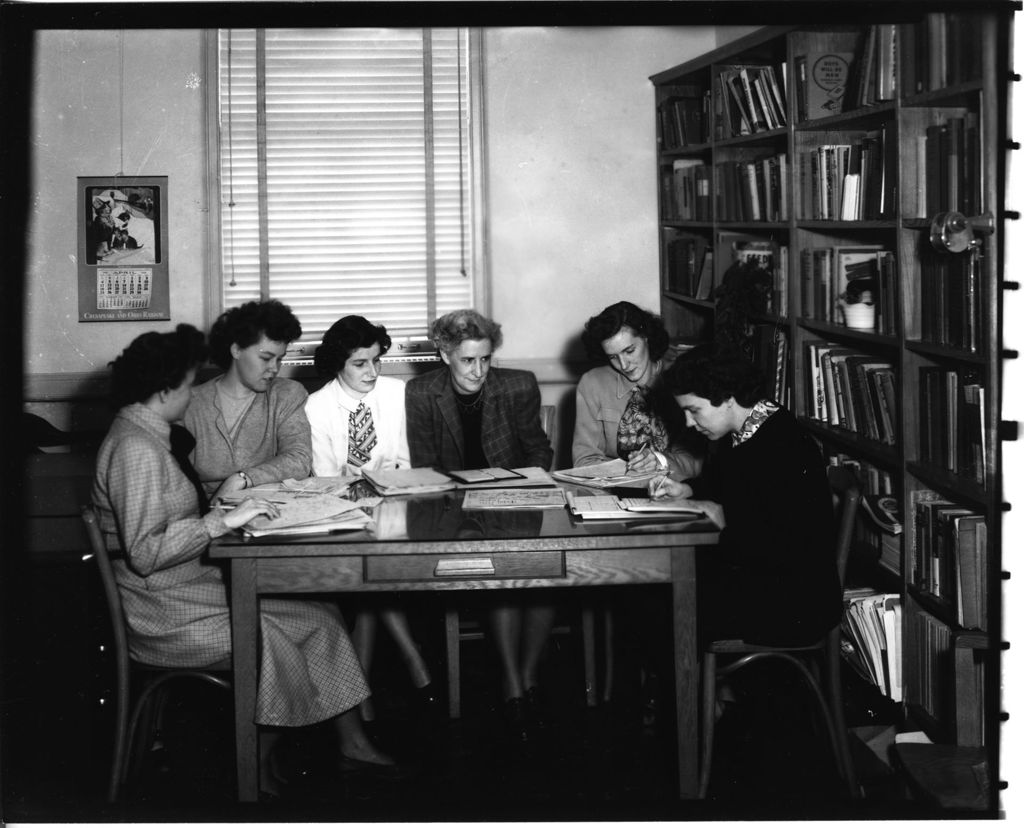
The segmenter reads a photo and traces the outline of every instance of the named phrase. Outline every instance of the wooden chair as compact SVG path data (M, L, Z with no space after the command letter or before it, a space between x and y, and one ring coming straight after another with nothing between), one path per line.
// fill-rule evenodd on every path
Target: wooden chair
M838 623L822 641L807 647L773 647L750 644L741 640L717 640L710 643L704 652L702 669L703 687L702 712L702 757L699 788L699 796L705 799L710 783L715 717L717 679L727 676L756 661L772 659L792 665L809 688L823 719L840 776L851 798L858 798L859 790L854 773L845 722L840 675L840 632ZM857 480L849 470L841 467L829 467L828 476L833 492L838 498L837 511L839 521L835 554L841 583L844 583L855 518L860 498L860 490ZM822 687L819 662L823 662L826 673L827 699ZM735 660L720 668L718 661L719 655L738 656Z
M450 718L459 718L461 714L461 642L482 639L485 634L480 624L475 620L461 618L457 608L450 606L445 611L447 673L449 712ZM581 610L581 632L584 655L584 690L588 706L595 706L597 702L595 632L595 621L593 608L586 607ZM542 405L540 413L542 427L550 441L554 444L556 406ZM610 641L606 640L610 634L610 626L606 626L605 657L606 676L605 689L610 688L612 666ZM552 630L552 634L572 634L572 627L560 624Z
M144 737L134 755L136 759L141 759L152 745L159 717L153 715L153 707L159 708L169 682L181 679L199 680L230 691L230 658L202 668L168 668L144 664L129 657L127 630L120 596L108 553L93 507L86 505L81 510L93 555L99 569L113 633L117 683L113 753L107 795L108 802L117 802L128 775L132 747L139 724L143 722ZM135 701L131 705L133 668L138 677Z

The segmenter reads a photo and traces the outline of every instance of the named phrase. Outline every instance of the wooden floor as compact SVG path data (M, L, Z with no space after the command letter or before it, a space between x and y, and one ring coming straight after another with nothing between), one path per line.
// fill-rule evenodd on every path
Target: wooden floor
M802 697L784 676L752 673L719 726L711 795L706 802L679 802L676 797L670 707L651 728L642 726L639 668L627 647L618 647L613 702L589 709L583 699L580 645L575 635L553 637L543 668L549 724L531 745L515 747L509 742L499 710L492 647L486 640L463 644L463 718L423 719L409 701L409 682L390 643L382 638L372 677L378 708L376 739L412 770L408 779L382 780L354 774L315 778L289 787L278 801L241 806L234 802L230 698L207 687L176 694L168 705L159 749L152 751L122 804L107 806L103 801L110 737L109 705L98 704L112 678L104 660L75 660L77 650L102 640L101 624L72 630L59 616L83 610L75 601L59 602L54 593L90 583L79 572L55 579L52 574L37 585L49 598L34 620L34 633L47 643L31 657L37 691L16 699L5 707L4 819L10 821L82 822L139 821L341 821L636 820L914 818L927 815L905 798L895 780L875 776L866 786L870 797L854 804L843 799L831 758ZM443 676L440 614L428 604L411 608L416 629L437 632L421 636L436 676ZM322 728L292 733L290 747L316 767L328 767L332 743ZM71 662L89 674L69 682L63 674Z

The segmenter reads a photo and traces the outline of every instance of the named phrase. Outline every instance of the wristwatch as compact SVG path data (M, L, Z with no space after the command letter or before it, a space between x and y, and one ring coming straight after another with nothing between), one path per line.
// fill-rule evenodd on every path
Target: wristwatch
M237 471L237 476L242 479L243 484L242 488L248 488L252 485L250 479L246 473L242 471Z

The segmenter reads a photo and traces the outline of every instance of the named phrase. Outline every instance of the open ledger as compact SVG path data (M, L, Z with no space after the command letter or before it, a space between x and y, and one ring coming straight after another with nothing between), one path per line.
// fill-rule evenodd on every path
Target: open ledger
M524 467L512 469L493 468L451 471L447 473L456 481L458 489L482 489L491 488L500 489L525 487L556 487L557 485L551 474L539 467Z
M566 496L571 514L584 519L604 519L633 520L645 517L659 517L674 516L680 519L695 518L703 514L698 508L684 503L663 501L658 502L643 498L620 498L610 495L581 496L567 491Z
M646 488L646 482L666 472L660 470L647 473L626 473L627 463L619 457L602 463L551 472L555 479L580 485L599 488L627 487L634 488Z

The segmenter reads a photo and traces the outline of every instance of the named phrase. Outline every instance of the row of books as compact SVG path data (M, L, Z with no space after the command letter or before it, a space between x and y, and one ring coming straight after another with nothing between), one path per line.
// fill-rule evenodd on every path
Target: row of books
M844 99L844 111L881 103L895 98L897 89L897 59L899 35L897 23L870 25L861 40L857 56L853 63L847 93Z
M896 445L898 431L897 415L898 405L895 369L891 362L877 356L868 355L824 340L808 340L805 345L808 385L808 415L818 421L854 432L863 437L888 445Z
M718 162L715 166L717 216L725 221L784 221L788 219L790 172L786 153L782 152L751 160Z
M920 254L921 284L921 336L924 341L947 345L976 353L984 339L984 298L982 289L981 250L956 253L941 253L925 247Z
M659 146L665 150L679 149L690 145L707 144L710 140L708 119L710 91L706 91L702 94L674 95L667 98L657 107L657 131Z
M966 12L933 12L925 15L920 21L901 25L899 35L901 93L907 96L957 85L981 79L983 55L978 45L981 41L979 27L983 24L979 16Z
M716 122L717 138L722 139L779 129L787 125L786 81L785 63L781 63L778 68L765 64L732 65L721 67L718 77L720 101Z
M987 527L984 516L975 510L961 506L928 489L921 489L910 493L914 511L914 531L910 539L912 545L910 553L911 569L909 582L948 606L955 614L957 624L966 629L986 630L987 621L987 559Z
M877 687L880 692L897 702L903 700L902 609L899 595L878 592L870 588L849 588L844 591L845 610L841 626L843 637L843 652L850 664L868 681Z
M712 221L712 202L711 197L713 172L711 166L697 159L676 159L672 165L671 171L666 170L662 172L662 202L666 210L666 218L687 221Z
M835 221L877 220L894 218L896 214L897 156L896 136L892 124L886 123L879 128L854 137L849 142L822 144L797 153L800 191L800 215L803 219Z
M906 702L921 708L937 722L948 722L953 708L953 676L952 653L953 637L949 625L927 612L915 607L906 613L905 648L913 655L906 666Z
M665 263L666 269L665 288L671 292L704 300L710 299L713 279L713 248L708 239L702 236L693 234L680 234L672 237L666 243Z
M983 212L984 155L981 150L982 136L977 112L969 111L962 116L951 117L942 122L928 125L922 134L917 136L917 167L916 174L917 216L930 218L940 212L949 210L960 212L967 216L976 216Z
M835 245L825 247L810 247L801 250L800 261L801 309L804 317L840 324L844 322L842 307L847 301L873 303L875 308L874 332L895 336L897 320L897 289L898 283L895 254L879 245Z
M986 395L979 368L971 367L953 369L937 366L924 366L919 369L919 428L921 461L954 474L966 477L981 486L985 485L988 467L985 429L986 415Z

